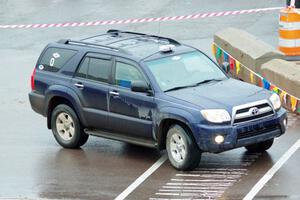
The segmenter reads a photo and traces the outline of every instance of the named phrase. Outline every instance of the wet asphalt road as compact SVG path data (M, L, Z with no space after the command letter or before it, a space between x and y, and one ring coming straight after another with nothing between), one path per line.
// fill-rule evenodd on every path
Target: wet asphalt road
M29 104L27 94L30 90L29 79L37 58L42 49L48 42L62 38L80 38L101 33L108 29L113 28L157 34L168 36L195 46L211 55L210 47L213 35L217 30L231 26L243 29L272 45L276 47L277 41L278 14L276 10L271 12L193 20L141 24L111 25L88 27L53 28L39 29L20 29L0 30L0 182L0 199L113 199L125 189L165 153L156 150L99 138L90 137L88 143L78 150L70 150L62 149L54 140L50 132L46 127L46 120L32 111ZM299 118L291 114L290 127L286 134L277 141L267 154L247 154L242 148L216 155L210 154L205 154L198 168L192 172L179 172L173 169L167 161L126 198L129 199L157 199L184 198L189 199L196 196L200 199L242 199L259 179L300 136L299 130L300 122ZM209 1L163 1L155 0L150 3L146 1L79 1L53 0L48 2L31 0L26 1L6 0L0 0L0 24L18 24L75 22L134 18L187 15L196 13L269 7L275 7L284 5L284 1L272 0L259 1L215 0L213 4ZM256 199L300 199L300 178L298 174L300 156L299 149L258 194Z

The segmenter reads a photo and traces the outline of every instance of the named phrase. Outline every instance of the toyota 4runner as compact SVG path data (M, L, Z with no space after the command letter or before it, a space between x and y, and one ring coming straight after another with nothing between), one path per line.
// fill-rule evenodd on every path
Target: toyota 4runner
M190 46L179 43L173 39L140 33L110 30L106 33L78 41L70 40L62 40L48 44L42 52L34 69L31 79L32 90L29 95L30 102L33 110L47 117L47 124L59 144L66 148L77 148L85 144L88 139L89 135L93 135L166 150L171 163L177 170L191 170L199 164L202 152L212 152L216 153L244 146L249 151L254 152L265 151L272 146L274 138L278 137L286 131L287 121L286 111L281 106L280 98L276 94L253 85L230 78L226 73L223 66L219 66L202 52Z

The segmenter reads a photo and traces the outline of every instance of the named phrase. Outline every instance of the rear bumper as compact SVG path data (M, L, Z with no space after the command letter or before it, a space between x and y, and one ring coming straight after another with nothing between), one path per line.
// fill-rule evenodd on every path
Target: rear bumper
M45 97L44 95L38 94L34 92L30 92L29 95L29 99L32 109L36 112L44 116L45 116L44 107L45 101Z
M215 153L224 151L248 145L257 143L271 139L279 136L285 133L286 129L283 122L287 117L286 111L282 107L275 115L262 119L237 125L206 125L196 124L193 126L196 131L196 134L194 134L196 141L200 149L205 152L215 152ZM214 141L214 137L217 135L223 135L225 139L222 144L218 144Z

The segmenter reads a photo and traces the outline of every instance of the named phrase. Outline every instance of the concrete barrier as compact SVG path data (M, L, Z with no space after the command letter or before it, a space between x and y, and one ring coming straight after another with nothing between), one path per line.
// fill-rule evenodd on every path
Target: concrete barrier
M229 70L232 77L272 90L280 94L283 101L283 106L289 110L293 111L300 114L300 62L289 62L284 59L284 55L271 46L259 40L255 37L244 31L233 28L228 28L217 32L214 36L214 41L213 50L216 56L217 61L220 65L225 61L225 55L230 58L233 67Z
M271 46L259 40L255 37L245 31L233 28L227 28L217 32L214 36L214 42L229 54L239 61L244 65L248 67L255 72L261 73L261 65L275 58L281 59L285 58L283 54L275 49Z
M270 82L275 85L292 95L299 98L300 96L300 66L295 62L289 62L284 60L278 59L274 59L262 65L262 76Z

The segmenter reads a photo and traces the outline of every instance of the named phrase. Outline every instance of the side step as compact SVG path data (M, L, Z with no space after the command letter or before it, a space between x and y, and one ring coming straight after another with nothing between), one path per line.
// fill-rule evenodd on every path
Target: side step
M157 148L157 142L140 138L138 138L131 136L125 136L124 134L108 132L100 130L98 130L84 129L84 130L86 134L96 136L105 138L114 140L121 141L138 145L143 146L154 148Z

